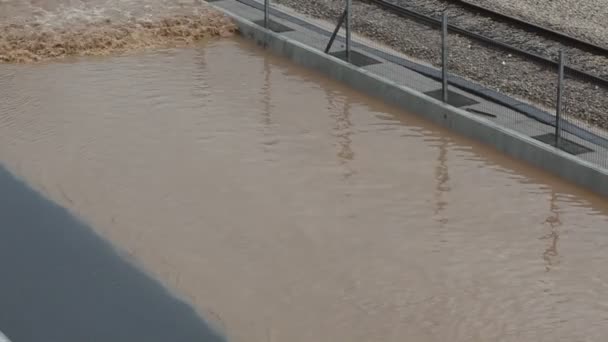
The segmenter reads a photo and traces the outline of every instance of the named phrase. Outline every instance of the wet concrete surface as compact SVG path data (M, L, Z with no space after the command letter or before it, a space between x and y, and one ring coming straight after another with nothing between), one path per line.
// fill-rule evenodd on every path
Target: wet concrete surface
M48 200L9 173L4 167L0 166L0 330L13 342L55 342L111 341L115 342L152 341L189 341L220 342L225 340L200 318L193 308L173 295L159 283L141 271L122 256L108 243L95 234L92 229L70 214L67 210Z

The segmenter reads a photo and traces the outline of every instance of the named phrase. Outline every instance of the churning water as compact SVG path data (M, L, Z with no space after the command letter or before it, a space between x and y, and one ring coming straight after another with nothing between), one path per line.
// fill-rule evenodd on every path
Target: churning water
M183 45L212 36L228 36L236 29L226 17L211 9L205 2L197 0L29 0L0 0L0 62L28 62L60 57L79 55L99 55L153 47Z

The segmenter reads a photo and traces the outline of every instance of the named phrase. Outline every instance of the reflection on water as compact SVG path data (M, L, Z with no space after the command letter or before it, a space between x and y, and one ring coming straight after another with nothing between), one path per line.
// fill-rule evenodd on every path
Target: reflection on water
M559 239L559 228L562 224L559 215L559 209L557 203L557 194L552 189L550 199L550 211L551 215L547 217L546 222L550 229L548 234L542 237L542 239L547 241L547 247L543 254L543 258L546 264L545 268L548 271L559 263L558 243Z
M447 205L447 200L443 197L446 197L445 193L446 193L450 190L448 182L449 180L449 173L447 161L448 143L448 139L445 137L441 137L439 146L438 161L435 173L436 173L437 184L435 192L436 192L436 206L435 215L440 219L438 219L442 227L447 223L446 218L442 217L442 213Z
M330 104L332 116L335 121L333 128L334 132L333 133L337 139L337 143L336 143L338 150L336 155L340 164L344 167L343 176L345 180L351 177L354 172L348 163L354 158L354 153L351 146L352 142L351 136L352 134L352 123L350 117L350 104L349 97L344 97L337 94L330 94L332 93L326 95Z
M0 134L0 161L51 199L69 208L172 288L183 294L207 317L223 329L231 341L603 341L608 332L607 213L606 202L552 178L336 84L271 57L237 40L222 40L191 50L167 50L145 55L34 66L0 66Z
M261 114L261 125L263 129L264 135L267 140L263 145L263 150L268 153L270 150L270 146L278 143L278 139L274 138L274 134L272 132L272 128L273 124L272 119L272 112L271 96L272 92L271 85L271 69L270 62L265 59L264 62L264 83L262 87L263 95L262 99L263 109L260 114Z

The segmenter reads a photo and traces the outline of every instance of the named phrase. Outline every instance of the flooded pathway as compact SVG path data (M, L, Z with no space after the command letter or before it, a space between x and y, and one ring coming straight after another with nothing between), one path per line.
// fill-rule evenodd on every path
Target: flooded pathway
M471 142L274 57L238 39L224 39L192 49L170 49L146 54L35 65L0 65L0 163L46 197L69 210L174 291L183 296L232 341L455 341L601 341L608 333L608 204L603 200Z

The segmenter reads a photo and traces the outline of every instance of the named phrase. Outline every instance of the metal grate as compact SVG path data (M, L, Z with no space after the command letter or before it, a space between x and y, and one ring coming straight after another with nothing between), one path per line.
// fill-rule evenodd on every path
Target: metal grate
M477 104L478 102L474 100L459 93L454 92L448 89L448 104L457 107L462 107ZM442 100L442 89L437 89L429 92L425 92L425 94L434 98L438 100Z
M584 153L593 152L593 150L589 148L562 137L561 142L559 148L564 151L570 154L575 155L579 155ZM556 137L554 133L548 133L531 137L546 144L547 144L555 147L555 143Z
M293 29L287 26L277 22L271 19L270 21L269 19L269 29L274 32L279 33L294 31ZM264 27L264 20L256 20L258 21L254 21L254 23L260 26Z
M350 52L350 63L358 67L362 67L370 65L378 64L382 63L380 61L368 56L352 50ZM346 50L341 50L343 51L338 51L330 53L331 55L340 59L346 61Z

